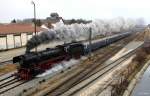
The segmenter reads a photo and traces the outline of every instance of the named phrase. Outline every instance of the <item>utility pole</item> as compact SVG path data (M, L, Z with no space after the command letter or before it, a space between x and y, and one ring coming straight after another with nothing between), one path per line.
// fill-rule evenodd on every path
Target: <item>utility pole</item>
M34 7L34 29L35 37L37 35L36 32L36 7L34 2L32 0L31 4L32 3ZM37 51L37 46L35 49L36 53Z
M89 55L90 59L92 54L91 52L93 50L91 49L92 41L91 43L92 37L92 28L89 28Z

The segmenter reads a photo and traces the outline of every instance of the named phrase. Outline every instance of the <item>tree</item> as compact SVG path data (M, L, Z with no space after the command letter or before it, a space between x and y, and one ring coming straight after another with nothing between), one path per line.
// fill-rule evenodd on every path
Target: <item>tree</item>
M56 17L54 18L59 17L58 13L51 13L50 16L52 17Z
M14 19L10 22L12 23L16 23L16 20Z
M142 48L137 51L139 52L136 52L136 58L135 56L134 61L137 61L139 65L140 64L146 59L147 54Z
M70 24L76 23L76 20L74 19L73 18L70 22Z

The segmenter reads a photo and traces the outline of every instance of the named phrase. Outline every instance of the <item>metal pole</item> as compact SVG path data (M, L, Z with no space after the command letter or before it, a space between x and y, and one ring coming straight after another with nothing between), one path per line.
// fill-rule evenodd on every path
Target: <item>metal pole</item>
M37 35L36 32L36 9L35 4L32 0L32 4L34 5L34 29L35 37ZM35 49L36 53L37 51L37 46Z
M92 41L91 43L92 35L92 28L90 28L89 31L89 56L91 57L92 54L91 53L92 50L91 49Z

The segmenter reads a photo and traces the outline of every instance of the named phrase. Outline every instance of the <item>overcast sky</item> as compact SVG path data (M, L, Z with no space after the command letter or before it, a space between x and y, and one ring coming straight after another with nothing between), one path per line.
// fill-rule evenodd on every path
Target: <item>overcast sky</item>
M37 14L37 18L45 18L49 16L51 12L58 12L58 14L64 18L69 19L74 18L93 19L101 19L106 18L106 19L118 17L120 16L126 18L139 18L143 17L147 23L150 22L150 0L33 0L36 4ZM0 0L0 22L8 22L13 19L17 19L32 18L33 16L33 5L31 4L31 0Z

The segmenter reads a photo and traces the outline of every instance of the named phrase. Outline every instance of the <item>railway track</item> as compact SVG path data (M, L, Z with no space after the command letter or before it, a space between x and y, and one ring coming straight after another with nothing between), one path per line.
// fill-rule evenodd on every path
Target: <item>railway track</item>
M82 79L75 83L73 83L72 87L69 89L65 91L58 95L61 96L59 95L66 96L72 96L87 86L98 79L99 78L110 72L111 70L117 66L118 66L128 59L129 58L135 53L136 49L140 48L139 47L137 48L131 52L123 56L109 64L107 64L99 68L100 69L96 71L89 75L87 75ZM48 95L48 96L52 96L50 95L52 94ZM101 92L103 91L102 89ZM111 83L110 81L109 83Z
M9 91L10 90L23 84L27 83L29 81L25 81L18 80L14 81L14 82L7 85L8 86L3 86L0 90L0 94L2 94Z
M7 64L13 64L13 60L9 60L1 62L0 61L0 66Z
M83 77L90 71L94 70L97 66L98 65L92 65L94 66L89 65L87 66L82 70L71 78L70 77L67 81L63 82L63 84L59 86L58 85L55 89L51 90L53 92L59 89L59 87L62 87L63 85L67 85L65 84L70 81L75 82L78 80L79 80ZM108 56L107 56L108 59L110 57ZM75 77L76 77L76 79L72 78ZM81 74L79 73L84 72ZM106 54L107 54L106 52L105 56ZM95 60L94 62L96 62ZM103 61L102 60L102 62L103 62ZM80 74L80 75L79 76L79 74ZM105 57L105 58L106 58L106 57Z
M15 78L13 77L15 76L10 76L6 77L2 79L0 79L0 94L2 94L9 91L10 90L14 88L19 86L20 85L24 84L24 82L20 80L18 80Z
M1 77L3 78L0 78L0 95L1 95L6 92L12 89L25 83L29 81L23 81L15 77L17 76L14 75L16 71L15 71L11 73L6 76L2 75Z
M117 66L118 66L122 64L122 62L124 62L129 58L132 56L135 56L133 55L136 51L136 50L140 48L143 44L141 44L141 45L134 50L133 50L127 54L123 56L109 64L107 64L103 66L100 67L92 72L93 73L88 74L81 79L77 82L72 85L72 89L71 87L70 89L65 91L58 95L65 96L72 96L87 86L98 79L99 78L111 71L111 70ZM103 92L103 90L104 90L112 83L111 79L110 81L104 88L99 91L99 93ZM85 83L83 84L81 87L81 82ZM90 80L91 77L95 78ZM83 82L87 81L86 83ZM71 92L68 91L71 90ZM95 77L93 76L96 75ZM97 75L98 74L100 75Z
M13 73L12 75L5 77L1 79L0 78L0 84L1 84L1 82L5 81L5 80L9 79L14 76ZM1 85L0 85L0 86L1 86Z
M8 77L10 76L7 77L2 79L0 79L0 94L2 94L12 89L25 83L29 81L23 81L16 79L13 80L13 79L9 81L8 79L12 78L13 76ZM107 54L110 52L104 54L106 55L105 59L106 57L109 58L112 54L108 55ZM94 69L97 67L96 65L91 68L93 69L89 68L92 69L90 71ZM117 52L117 50L116 47L113 49L111 50L110 51L114 50L114 54L115 52L115 50L114 49L116 49ZM85 78L85 79L89 77L87 76L83 78ZM84 73L86 73L87 75L87 72L90 72L88 71ZM90 67L91 67L91 65L87 66ZM6 83L1 83L1 82L5 82ZM74 83L75 85L78 83ZM80 79L82 78L77 78ZM118 47L120 47L119 45ZM97 62L96 60L95 62ZM100 65L99 63L98 65ZM81 79L80 81L82 81ZM98 56L98 53L97 54ZM101 57L101 59L102 59L102 58ZM8 62L9 62L9 61L8 60ZM6 62L5 61L5 63L6 63ZM78 73L78 75L79 75L79 74ZM86 74L84 74L84 75L85 75ZM73 78L72 77L72 79L73 79ZM68 82L68 81L67 80L67 82ZM69 88L70 88L70 87L69 86ZM67 90L68 90L68 89L67 88Z
M9 76L0 80L0 94L2 94L10 90L23 84L29 81L23 81L17 78L15 77L17 76L12 75L10 76Z
M110 51L114 51L112 53L114 52L115 54L115 50L117 53L118 49L119 48L116 48L121 46L116 46L118 47L115 47L108 52L109 53L105 52L106 54L100 58L97 59L99 60L96 60L92 63L95 63L99 61L100 61L99 59L101 59L101 62L99 62L99 63L87 66L87 68L84 68L88 70L82 70L82 72L81 72L78 74L77 74L71 78L70 78L66 81L62 83L62 84L51 90L47 93L46 94L46 95L55 96L59 95L65 92L77 84L83 80L87 79L87 78L95 73L94 71L97 71L94 69L96 69L102 65L100 64L106 60L106 58L108 58L112 56L112 54L110 54ZM129 40L129 38L125 40L127 41L126 42L128 41L129 42L132 37L133 39L132 35ZM98 54L100 53L96 52L98 56ZM125 41L121 42L124 43L125 43ZM71 83L67 83L69 82L71 81ZM88 68L89 67L91 68Z
M94 73L87 76L83 79L74 84L73 87L68 90L67 90L64 92L58 95L67 96L72 96L77 93L81 90L89 85L93 82L94 82L98 79L111 71L112 71L112 69L120 65L133 55L135 52L135 50L129 53L130 54L125 55L111 63L100 68L98 68L100 69L94 72ZM111 79L109 83L106 87L110 86L108 85L111 84ZM101 92L98 93L101 93L105 88L99 91Z

